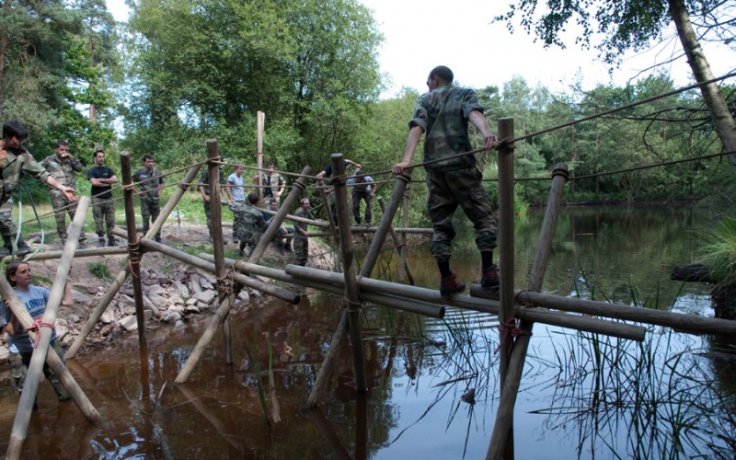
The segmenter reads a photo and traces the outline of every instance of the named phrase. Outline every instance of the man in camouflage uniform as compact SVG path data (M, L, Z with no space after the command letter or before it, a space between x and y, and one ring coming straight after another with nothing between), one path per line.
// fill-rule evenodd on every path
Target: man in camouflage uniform
M491 133L486 123L482 108L472 90L452 86L453 72L445 66L438 66L430 72L427 83L429 92L421 96L417 103L409 125L410 129L403 159L392 168L394 173L400 174L410 165L413 153L422 135L425 134L424 157L425 166L429 194L427 207L434 231L431 246L431 251L437 262L441 277L440 294L445 297L465 289L464 284L456 280L449 266L452 239L456 236L451 219L458 205L473 222L476 234L476 244L481 254L482 268L483 273L481 283L484 288L495 289L499 285L497 268L493 263L493 250L496 245L496 224L492 214L490 199L482 186L482 172L477 169L475 155L459 155L472 150L468 134L468 122L472 123L484 137L484 150L498 147L497 137Z
M209 175L208 170L205 170L200 177L200 179L198 187L203 199L203 205L211 243L213 241L212 230L212 223L210 203L211 195L210 196ZM220 186L224 185L224 176L222 168L218 168L219 172L218 178Z
M241 257L249 256L253 251L260 240L267 226L266 222L262 213L255 206L258 201L258 195L252 191L247 197L246 203L237 202L233 202L228 205L229 209L236 215L234 231L235 236L239 242L239 253Z
M76 189L76 177L75 173L83 171L83 167L81 163L77 158L70 155L68 151L68 145L66 141L61 140L56 143L56 152L46 157L41 163L44 168L59 182L66 186ZM55 215L57 233L63 246L66 242L67 236L66 217L67 213L72 221L77 208L77 203L68 199L62 192L52 189L50 192L51 202ZM84 248L86 245L86 235L82 229L79 239L79 248Z
M160 172L154 169L154 159L149 155L145 155L143 158L144 167L135 172L132 177L133 181L138 183L138 190L135 192L140 196L141 211L141 215L143 222L143 234L147 233L151 224L157 219L160 213L160 192L164 181ZM161 231L159 230L153 239L157 242L161 242Z
M21 173L32 176L53 188L60 191L71 201L78 201L78 197L74 189L61 184L44 169L22 145L28 137L28 132L22 124L14 119L3 124L2 139L0 143L0 169L2 173L2 180L0 184L0 211L4 204L10 200L13 192L18 188ZM10 241L5 241L5 245L0 250L0 255L12 255L12 239L17 236L17 255L23 255L29 253L30 249L18 232L17 227L12 219L12 212L0 212L0 235L10 236Z
M295 265L305 266L308 260L308 224L303 222L295 222L294 224L293 253ZM300 206L294 214L295 216L308 219L313 219L313 218L310 212L310 202L308 198L302 198L300 201Z

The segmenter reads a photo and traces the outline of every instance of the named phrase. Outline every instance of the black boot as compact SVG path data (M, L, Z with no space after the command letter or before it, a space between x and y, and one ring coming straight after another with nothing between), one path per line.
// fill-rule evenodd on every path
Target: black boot
M21 256L25 255L31 252L32 252L30 248L23 239L20 235L17 242L17 248L16 255Z
M241 241L239 245L239 253L240 257L244 257L245 255L245 251L246 243Z
M10 256L13 253L12 238L10 235L2 235L3 240L4 244L2 248L0 248L0 257Z

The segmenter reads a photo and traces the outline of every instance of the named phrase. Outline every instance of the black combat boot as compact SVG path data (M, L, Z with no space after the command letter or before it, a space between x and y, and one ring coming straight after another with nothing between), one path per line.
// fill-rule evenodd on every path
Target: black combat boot
M32 252L31 249L26 243L20 235L17 242L17 248L16 255L21 256L25 255L31 252Z

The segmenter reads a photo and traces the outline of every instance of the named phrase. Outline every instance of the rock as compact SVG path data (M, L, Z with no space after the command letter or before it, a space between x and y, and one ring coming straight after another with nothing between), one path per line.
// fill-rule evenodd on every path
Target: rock
M80 322L80 317L76 314L72 314L74 313L67 315L67 321L71 323L75 323L75 324Z
M118 325L124 329L129 332L138 330L137 320L135 315L129 315L118 321Z
M112 323L115 319L115 316L113 312L108 308L103 313L100 318L100 321L104 324L108 324Z
M186 298L190 297L190 293L188 287L187 289L186 285L181 282L177 280L173 280L173 286L176 291L182 298Z
M176 323L176 322L181 320L182 316L181 313L174 311L170 311L170 310L165 312L162 316L162 321L169 323Z
M72 295L74 303L78 303L86 305L88 305L92 302L93 298L91 296L78 291L76 289L72 289Z
M200 313L200 308L195 305L190 305L192 306L187 306L184 311L186 312L184 313L193 314Z
M242 289L239 293L236 299L246 302L250 300L250 294L244 289Z
M193 297L199 302L204 303L208 305L217 297L217 295L216 291L212 290L208 290L199 293Z

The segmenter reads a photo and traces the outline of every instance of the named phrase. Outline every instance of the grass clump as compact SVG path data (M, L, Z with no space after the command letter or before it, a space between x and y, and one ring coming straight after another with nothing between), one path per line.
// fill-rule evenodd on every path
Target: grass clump
M713 280L723 284L731 284L736 282L736 217L725 217L707 236L707 242L703 249L703 260L709 269Z
M92 262L87 265L88 271L95 276L100 279L106 279L110 277L109 269L107 265L102 261L98 261L96 262Z

